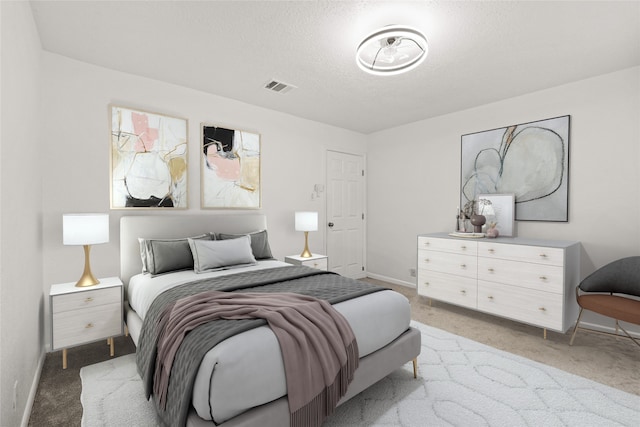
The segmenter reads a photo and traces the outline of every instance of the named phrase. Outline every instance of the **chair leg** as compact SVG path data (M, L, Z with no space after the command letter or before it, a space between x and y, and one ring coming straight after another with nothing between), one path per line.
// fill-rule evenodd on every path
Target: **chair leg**
M629 338L637 345L640 346L640 342L635 338L630 335L620 324L619 326L617 319L616 322L616 327L621 329L627 336Z
M573 331L569 345L571 346L573 343L575 336L577 332L579 323L580 323L581 317L583 313L583 308L581 308L579 314L576 324Z

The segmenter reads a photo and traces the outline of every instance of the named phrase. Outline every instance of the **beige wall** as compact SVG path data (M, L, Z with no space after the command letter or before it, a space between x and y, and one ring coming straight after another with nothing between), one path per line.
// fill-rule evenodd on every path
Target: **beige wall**
M368 270L374 276L414 285L416 280L408 272L416 266L416 234L452 230L455 224L455 211L459 203L461 135L515 124L571 114L569 184L569 221L565 223L516 222L517 235L525 237L580 241L582 245L581 270L583 277L599 267L617 258L640 254L640 172L640 66L519 97L371 134L368 140ZM603 321L591 316L591 321Z
M40 102L41 50L29 2L0 2L2 56L1 79L0 209L0 422L2 426L19 426L30 407L28 403L33 397L43 358L43 306L45 302L42 286L42 236L41 232L42 192L41 148L44 142L40 137Z

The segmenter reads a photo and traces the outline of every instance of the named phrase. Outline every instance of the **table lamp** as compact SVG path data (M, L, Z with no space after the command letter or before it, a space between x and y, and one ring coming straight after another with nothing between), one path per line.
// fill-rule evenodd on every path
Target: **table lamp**
M94 286L100 283L94 276L91 271L90 264L90 245L95 244L107 243L109 240L109 215L97 213L85 213L81 214L63 214L63 245L82 245L84 248L85 260L84 271L81 277L78 281L75 286L80 287Z
M308 244L308 231L318 231L318 212L295 212L295 227L296 231L304 231L305 237L305 246L303 251L300 256L304 258L310 258L313 254L309 251Z

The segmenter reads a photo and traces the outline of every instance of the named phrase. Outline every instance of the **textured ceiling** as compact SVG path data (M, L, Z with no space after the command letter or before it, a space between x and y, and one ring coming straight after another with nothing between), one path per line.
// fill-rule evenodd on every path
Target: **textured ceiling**
M44 50L108 68L168 82L352 130L369 133L634 66L640 65L640 1L583 1L551 2L404 1L129 1L31 1L34 16ZM366 34L388 24L405 24L421 29L429 41L428 59L418 68L406 74L380 77L366 74L357 67L354 56L357 45ZM263 86L273 78L298 87L285 94L266 91Z

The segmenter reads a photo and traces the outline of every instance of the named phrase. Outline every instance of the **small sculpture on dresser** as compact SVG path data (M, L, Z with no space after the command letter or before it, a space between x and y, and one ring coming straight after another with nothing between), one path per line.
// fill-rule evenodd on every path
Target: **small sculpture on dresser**
M487 224L486 233L486 237L490 238L494 238L498 237L499 233L499 232L496 226L497 226L497 222L492 221Z

